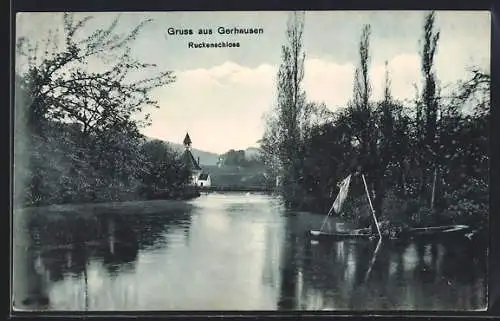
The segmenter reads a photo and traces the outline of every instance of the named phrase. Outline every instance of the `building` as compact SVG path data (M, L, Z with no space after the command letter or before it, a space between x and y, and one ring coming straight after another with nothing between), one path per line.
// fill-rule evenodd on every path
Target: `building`
M209 174L207 173L201 173L198 177L197 183L196 184L200 187L210 187L211 185L211 178Z
M185 147L185 150L183 154L183 159L191 173L191 184L204 188L211 186L211 178L209 173L204 172L200 165L199 156L196 160L191 151L191 147L192 143L191 138L187 132L183 142Z
M220 168L221 167L223 167L225 162L225 158L223 156L219 156L219 158L216 165Z

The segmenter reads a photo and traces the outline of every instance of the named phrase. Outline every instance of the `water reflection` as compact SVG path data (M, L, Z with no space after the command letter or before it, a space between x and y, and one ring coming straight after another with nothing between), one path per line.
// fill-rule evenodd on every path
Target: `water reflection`
M93 309L99 296L109 296L115 302L121 298L125 306L130 304L126 289L131 287L121 279L121 275L134 275L139 252L156 248L165 248L168 242L165 236L169 230L180 229L186 239L190 224L189 205L180 210L144 214L140 213L134 214L107 213L105 207L102 212L90 213L68 213L64 216L41 209L33 211L28 215L19 212L15 219L16 233L14 240L16 245L14 252L16 260L15 267L21 269L14 277L15 287L14 291L15 307L23 310L53 308L59 309L80 310ZM39 302L41 297L46 298L43 305Z
M313 246L307 246L309 258L306 262L302 275L304 286L302 297L309 302L308 306L296 306L288 308L295 309L358 310L382 310L387 309L410 310L455 310L478 309L484 307L486 303L485 271L484 266L468 257L457 261L452 254L459 249L465 252L466 244L438 244L412 243L402 244L353 241L341 241L333 243L320 243Z
M457 310L478 309L485 306L486 290L485 260L472 244L445 243L340 241L312 243L306 236L306 230L320 225L324 217L316 214L284 212L278 201L268 195L207 194L178 208L172 208L169 202L157 203L154 211L142 202L132 206L127 213L102 207L84 215L77 210L63 214L43 209L23 220L16 216L14 295L16 307L26 309L83 310L376 310L392 309L415 310Z

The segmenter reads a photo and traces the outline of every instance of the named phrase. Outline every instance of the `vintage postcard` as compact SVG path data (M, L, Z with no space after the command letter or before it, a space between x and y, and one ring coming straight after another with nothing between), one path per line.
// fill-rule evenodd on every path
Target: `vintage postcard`
M28 12L16 14L14 161L12 303L16 311L435 311L481 311L487 309L489 215L490 13L485 11L262 11L256 12L131 12L70 13Z

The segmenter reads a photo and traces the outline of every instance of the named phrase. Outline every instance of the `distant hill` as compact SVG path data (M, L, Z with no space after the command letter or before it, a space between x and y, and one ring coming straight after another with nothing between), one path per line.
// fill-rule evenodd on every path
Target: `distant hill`
M191 151L196 160L199 156L200 165L203 166L211 166L216 165L219 158L219 155L215 153L200 150L193 148L192 147ZM183 152L185 149L184 145L169 142L165 142L168 143L174 149L180 151L178 152Z
M196 159L200 158L200 164L203 166L216 166L219 159L219 154L211 152L200 150L192 147L191 151L193 155ZM245 150L245 159L251 159L257 157L260 153L260 149L255 147L250 147ZM185 148L183 144L173 143L168 141L162 140L174 149L180 152L183 152ZM150 138L146 138L149 140L154 140L156 139Z

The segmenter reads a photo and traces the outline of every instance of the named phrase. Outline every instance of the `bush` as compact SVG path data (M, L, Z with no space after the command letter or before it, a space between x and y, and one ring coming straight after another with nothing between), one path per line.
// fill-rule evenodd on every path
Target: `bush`
M382 205L382 216L379 220L383 230L403 227L418 227L453 224L464 224L477 228L486 227L488 223L489 207L488 187L487 183L481 180L471 178L464 183L461 188L444 194L444 210L435 209L431 210L429 206L429 202L424 199L415 197L407 198L398 195L397 191L393 190L388 190L385 195ZM361 227L365 227L372 223L372 214L367 200L365 195L361 195L356 197L350 197L345 201L343 212L338 216L342 219L348 222L355 223Z
M361 195L356 197L348 197L345 203L342 211L339 216L344 220L350 223L355 223L361 226L366 227L367 224L371 224L372 220L372 216L368 201L367 202L366 196Z
M443 212L442 216L449 221L455 224L466 224L478 228L488 226L489 204L489 191L487 182L474 178L468 178L461 187L449 193L445 193L444 197L447 207Z
M401 224L408 223L409 219L408 210L412 207L417 207L413 204L411 204L406 200L398 196L397 191L389 190L386 194L384 199L382 203L382 215L381 220L387 220L396 224Z

